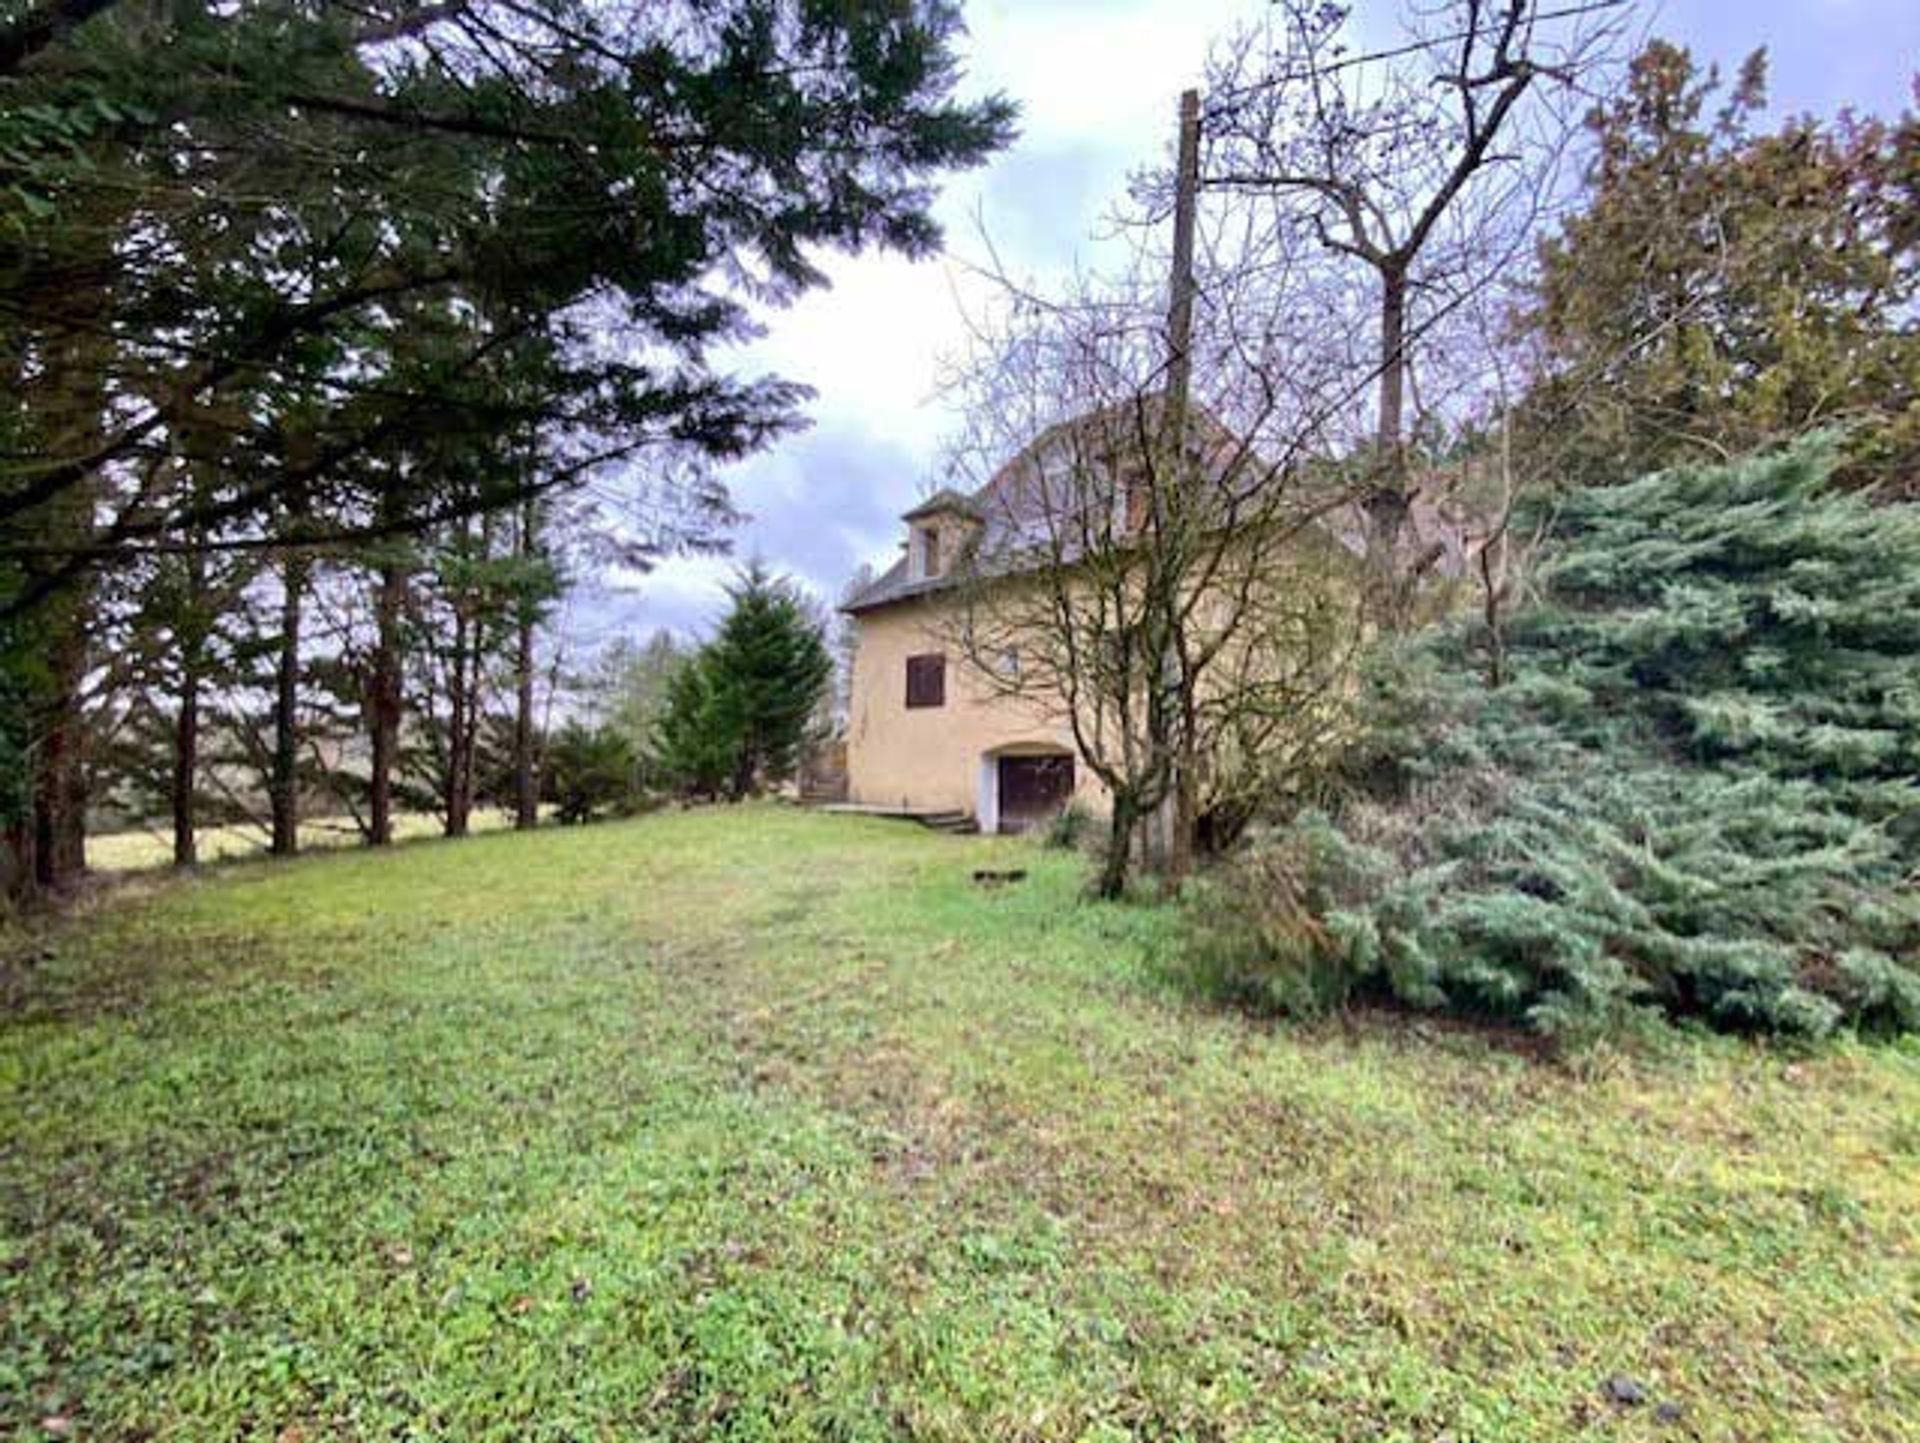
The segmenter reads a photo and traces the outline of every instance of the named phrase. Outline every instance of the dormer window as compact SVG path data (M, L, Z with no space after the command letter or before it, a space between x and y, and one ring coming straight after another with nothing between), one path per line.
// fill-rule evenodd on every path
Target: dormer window
M969 534L980 525L980 512L973 501L950 490L941 490L903 517L908 524L907 574L914 581L929 581L944 577L963 553Z

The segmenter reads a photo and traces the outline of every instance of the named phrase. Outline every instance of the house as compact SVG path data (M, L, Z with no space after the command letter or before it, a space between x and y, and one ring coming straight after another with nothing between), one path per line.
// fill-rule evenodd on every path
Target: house
M1097 813L1107 810L1106 788L1079 760L1069 719L1043 696L1023 694L1005 684L1022 665L1018 646L992 658L1002 676L989 676L957 641L960 573L969 559L1005 552L1033 522L1040 477L1063 438L1085 434L1089 417L1047 428L972 495L942 489L902 516L906 531L900 558L886 572L847 598L841 609L854 620L856 637L846 730L849 801L858 805L970 815L983 832L1018 832L1044 824L1075 799ZM1118 486L1099 505L1113 505L1115 522L1137 524L1137 496Z
M1070 720L1045 698L1005 684L1023 665L1017 646L987 660L1002 676L985 673L977 645L970 652L958 642L963 579L970 558L1008 552L1007 540L1031 525L1036 485L1044 489L1048 452L1067 430L1089 424L1086 417L1047 429L971 495L943 488L903 515L905 535L900 556L889 569L851 594L841 608L854 621L855 643L846 731L848 801L870 807L970 815L984 833L1022 831L1043 824L1074 800L1099 813L1107 809L1106 789L1079 760ZM1329 510L1313 528L1309 544L1350 564L1364 547L1364 529L1350 507ZM1119 480L1112 481L1093 503L1119 529L1140 525L1142 493ZM1408 544L1414 544L1422 527L1436 531L1437 515L1424 504L1410 520ZM1233 445L1224 429L1202 417L1211 445Z
M1077 795L1095 810L1104 804L1099 781L1080 772L1068 722L1027 698L1006 696L957 652L950 627L954 568L985 525L1003 520L994 488L1005 484L1005 472L973 497L943 489L904 515L907 535L901 557L888 571L847 599L842 609L856 621L856 636L846 733L848 796L856 804L970 814L985 833L1019 831L1044 823Z

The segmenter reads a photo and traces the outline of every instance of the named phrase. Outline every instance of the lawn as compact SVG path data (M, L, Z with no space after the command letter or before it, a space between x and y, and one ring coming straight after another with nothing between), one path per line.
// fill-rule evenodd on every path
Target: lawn
M1376 1016L1310 1028L1261 1026L1184 1001L1160 981L1166 914L1079 902L1080 863L1061 853L765 806L225 868L197 882L137 885L36 937L9 979L0 1053L0 1436L189 1439L1126 1439L1913 1439L1920 1397L1920 1050L1843 1044L1800 1056L1730 1040L1677 1038L1563 1067L1472 1032ZM987 892L969 879L983 862L1029 867L1026 881Z
M117 873L160 867L171 863L173 842L170 833L156 827L120 831L87 839L88 866L100 872ZM260 825L201 826L198 831L198 852L203 863L266 855L270 834ZM304 818L300 825L300 846L307 851L356 845L363 839L360 827L351 816ZM402 812L394 817L394 835L402 841L441 835L442 818L432 813ZM493 831L511 825L511 815L494 808L478 808L471 815L470 826L474 833Z

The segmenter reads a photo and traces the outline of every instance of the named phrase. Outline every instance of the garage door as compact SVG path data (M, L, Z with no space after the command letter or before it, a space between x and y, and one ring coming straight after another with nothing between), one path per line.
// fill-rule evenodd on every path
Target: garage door
M1072 756L1000 757L998 764L999 796L999 828L1005 832L1020 832L1046 823L1066 806L1074 790L1074 764Z

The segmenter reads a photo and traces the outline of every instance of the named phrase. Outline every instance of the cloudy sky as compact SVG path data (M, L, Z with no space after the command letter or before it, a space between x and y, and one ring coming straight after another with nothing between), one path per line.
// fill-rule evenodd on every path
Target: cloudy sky
M968 262L984 258L983 227L1010 270L1040 281L1098 257L1097 231L1133 167L1156 158L1167 146L1177 92L1198 80L1211 40L1262 14L1262 0L970 0L969 89L1006 91L1022 106L1019 141L984 168L952 180L937 207L947 235L948 257L916 263L874 255L832 261L833 286L770 318L769 334L738 359L742 370L772 370L815 387L812 430L735 468L728 480L739 504L752 518L735 537L735 557L759 554L831 602L860 563L888 564L902 534L897 517L935 484L939 447L954 422L935 392L939 361L961 348ZM1772 100L1775 111L1831 113L1845 105L1889 114L1907 105L1920 56L1920 4L1913 0L1670 0L1648 5L1636 22L1730 68L1756 45L1770 50ZM666 627L697 634L717 615L730 562L708 558L671 561L645 578L587 590L573 605L565 626L579 647ZM1389 0L1358 0L1363 19Z

